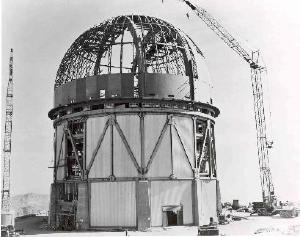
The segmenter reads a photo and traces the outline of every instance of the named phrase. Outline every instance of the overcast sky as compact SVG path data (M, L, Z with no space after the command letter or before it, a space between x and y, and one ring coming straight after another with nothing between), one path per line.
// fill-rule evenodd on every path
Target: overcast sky
M143 14L160 18L185 31L204 52L214 86L214 104L222 111L216 122L216 141L218 173L223 201L238 199L245 203L261 199L261 192L256 144L256 137L249 66L226 45L179 1L165 0L163 4L161 0L108 0L2 0L2 102L3 104L8 77L8 61L10 48L14 48L14 105L12 157L11 166L12 195L31 192L40 193L49 193L52 176L52 169L48 169L53 159L53 131L52 122L46 115L53 105L53 88L56 72L63 55L78 36L89 28L111 17L123 14ZM268 86L272 117L272 135L274 142L270 163L276 194L280 200L300 200L300 148L299 144L300 124L298 105L300 101L299 84L300 26L300 5L297 0L276 1L270 0L198 0L197 2L215 17L228 31L239 39L247 48L260 49L268 69L268 80L263 82ZM188 11L191 18L185 17ZM2 103L2 114L4 109Z

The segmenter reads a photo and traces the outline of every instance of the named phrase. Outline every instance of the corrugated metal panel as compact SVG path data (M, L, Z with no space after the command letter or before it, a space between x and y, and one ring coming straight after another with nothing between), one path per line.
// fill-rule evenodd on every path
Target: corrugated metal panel
M121 97L121 74L119 73L115 73L117 74L108 74L108 89L107 87L108 93L108 97Z
M82 101L86 100L86 78L83 78L75 80L76 82L76 102Z
M65 175L65 158L64 160L65 154L65 138L62 143L62 139L64 134L64 129L65 123L64 123L56 127L56 161L60 160L59 161L58 163L57 174L57 180L63 180ZM61 153L60 151L61 149ZM60 157L59 155L60 153Z
M114 175L117 177L133 177L138 175L138 172L134 165L126 148L116 128L114 128L113 136L113 140L114 158L113 156L114 162Z
M157 141L161 131L166 121L166 115L157 115L147 114L144 119L145 129L144 127L145 133L145 163L146 165L151 155L155 145Z
M122 227L129 226L136 226L136 199L135 182L101 182L97 183L91 183L91 192L90 221L92 227L111 226L118 226Z
M192 181L151 181L151 187L150 191L151 195L151 226L162 226L162 206L173 205L183 205L183 224L193 224L192 198Z
M193 123L193 119L190 117L188 117L174 116L174 121L175 119L176 126L179 132L185 147L189 160L193 167L195 167L194 145L195 139L194 140Z
M140 119L138 115L123 115L121 116L117 116L117 120L119 124L119 125L122 130L131 149L139 165L141 164L141 146L140 123Z
M86 80L86 98L88 101L91 97L91 99L95 99L99 98L100 92L99 94L100 90L100 89L97 88L97 76L93 76L91 77L87 77Z
M190 165L189 164L188 158L186 156L179 138L174 128L172 128L172 141L173 147L172 145L173 151L173 162L174 172L174 176L180 178L192 178L193 176L193 172Z
M163 137L160 145L151 165L148 173L147 174L148 177L168 177L172 174L171 157L171 153L170 132L170 127L168 127Z
M121 82L122 98L129 97L133 97L134 95L134 74L132 73L122 73L121 76Z
M110 131L108 127L104 139L95 159L92 167L89 174L89 178L99 178L108 177L111 173L111 156L110 135ZM105 126L106 120L107 122L107 117L98 117L96 118L89 118L87 121L86 145L86 155L87 167L90 162L93 153L97 145L99 139L102 133Z
M199 219L200 225L205 225L209 224L210 220L210 217L213 217L214 220L217 220L217 207L216 180L200 180L200 189L198 193L199 204L200 206L199 215Z
M63 96L62 87L57 87L59 88L55 88L54 91L54 107L58 107L58 106L62 105L62 98Z
M183 85L190 79L186 76L169 74L153 73L147 73L146 72L145 77L144 96L148 96L152 94L154 94L159 98L170 98L169 95L173 96L175 98L180 99L184 99L185 95L189 93L189 87Z
M71 81L65 84L61 85L62 89L62 104L67 104L71 103L72 100L76 101L76 80L72 81Z

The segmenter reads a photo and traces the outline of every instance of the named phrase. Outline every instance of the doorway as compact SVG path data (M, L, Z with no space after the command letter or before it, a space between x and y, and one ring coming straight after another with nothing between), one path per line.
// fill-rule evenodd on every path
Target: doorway
M161 209L163 209L163 225L164 227L169 226L176 226L183 225L183 210L182 206L175 206L171 205L173 206L165 206Z

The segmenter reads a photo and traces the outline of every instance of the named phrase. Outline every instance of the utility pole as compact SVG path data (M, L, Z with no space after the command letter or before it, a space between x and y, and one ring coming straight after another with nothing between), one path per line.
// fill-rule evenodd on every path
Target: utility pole
M6 213L10 212L11 203L10 200L10 170L11 148L11 141L12 127L13 105L13 50L12 48L10 52L9 67L9 77L7 89L6 100L6 107L5 128L4 133L3 162L3 177L2 182L3 180L2 189L2 201L1 205L2 209L2 213Z

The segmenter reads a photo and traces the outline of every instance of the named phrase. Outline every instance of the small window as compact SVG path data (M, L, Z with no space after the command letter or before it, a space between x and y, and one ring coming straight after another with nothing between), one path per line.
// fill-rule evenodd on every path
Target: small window
M100 98L105 98L105 95L106 91L104 90L100 90Z

